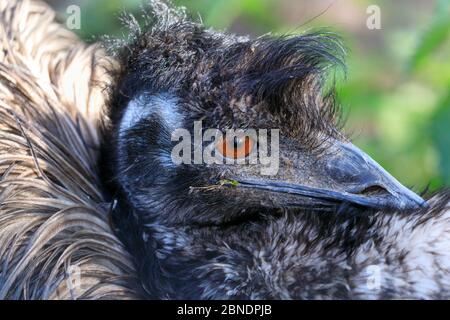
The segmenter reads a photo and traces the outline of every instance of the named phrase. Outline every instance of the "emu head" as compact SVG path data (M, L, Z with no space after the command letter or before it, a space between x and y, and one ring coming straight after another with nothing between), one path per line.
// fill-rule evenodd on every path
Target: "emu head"
M118 76L110 113L112 124L105 142L105 153L113 192L118 201L114 216L116 228L134 252L144 279L143 285L152 297L249 297L256 292L221 287L230 276L224 266L245 264L244 252L252 252L251 243L244 249L226 253L230 246L273 237L273 230L266 223L284 215L300 215L304 210L340 214L341 208L370 209L394 208L404 210L420 206L424 200L403 186L367 155L349 142L339 131L337 105L332 89L325 90L325 75L337 64L342 64L340 43L333 35L324 32L282 37L265 36L254 40L205 29L202 25L188 21L182 14L167 9L166 15L145 31L138 31L135 39L122 50L122 73ZM254 129L257 135L230 136L226 134L229 129ZM193 162L176 163L173 151L181 141L189 146L175 153ZM205 154L206 149L213 156L216 162L194 161ZM267 155L270 162L249 161ZM206 139L204 135L207 129L218 129ZM216 283L218 294L204 283ZM260 133L267 129L267 139ZM201 127L193 125L201 120Z

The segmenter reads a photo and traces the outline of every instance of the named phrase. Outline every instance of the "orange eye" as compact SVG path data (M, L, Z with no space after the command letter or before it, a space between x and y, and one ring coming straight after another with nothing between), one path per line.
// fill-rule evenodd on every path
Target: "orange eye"
M233 159L245 158L250 154L253 149L254 143L252 139L247 136L242 137L233 137L230 139L224 139L222 136L218 141L216 147L219 152L225 157Z

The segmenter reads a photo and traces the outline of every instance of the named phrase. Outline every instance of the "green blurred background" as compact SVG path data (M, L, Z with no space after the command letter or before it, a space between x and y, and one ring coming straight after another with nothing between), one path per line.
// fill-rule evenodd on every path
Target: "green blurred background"
M346 127L356 143L402 182L419 192L428 186L432 191L450 184L450 0L379 0L212 0L173 0L175 4L185 6L196 20L200 16L204 23L217 29L226 29L239 34L260 35L266 33L297 33L316 27L328 27L342 35L348 49L348 78L337 83L340 99L348 119ZM133 12L139 18L142 0L81 0L55 1L47 0L64 16L68 5L75 4L81 6L81 29L76 31L87 41L95 41L102 35L121 35L125 32L116 16L123 10ZM381 8L381 30L369 30L366 25L367 7L375 4Z

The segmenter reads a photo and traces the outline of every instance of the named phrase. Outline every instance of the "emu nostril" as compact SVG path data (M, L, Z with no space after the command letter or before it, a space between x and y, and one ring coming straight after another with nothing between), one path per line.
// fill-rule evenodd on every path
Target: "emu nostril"
M379 185L372 185L367 187L366 187L360 191L354 192L357 194L369 196L379 196L389 194L389 192L383 187Z

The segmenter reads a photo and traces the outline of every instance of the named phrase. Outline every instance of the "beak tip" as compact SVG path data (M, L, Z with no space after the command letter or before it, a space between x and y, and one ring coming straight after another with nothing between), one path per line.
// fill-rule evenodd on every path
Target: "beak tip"
M408 189L405 189L408 191L403 194L400 194L399 197L400 203L399 208L406 210L410 210L417 209L425 208L429 205L428 204L425 200L415 193Z

